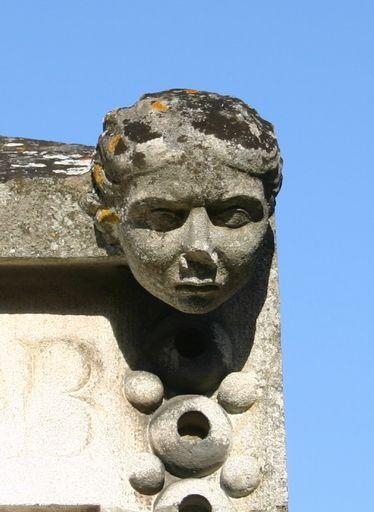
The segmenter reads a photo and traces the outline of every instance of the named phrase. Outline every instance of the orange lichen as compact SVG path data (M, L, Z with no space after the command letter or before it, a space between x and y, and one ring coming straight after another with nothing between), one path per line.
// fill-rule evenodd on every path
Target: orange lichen
M80 160L91 160L92 157L90 156L83 156L78 159Z
M185 89L184 92L188 94L195 94L199 92L198 90L192 89Z
M166 112L169 108L170 107L163 103L158 101L153 101L151 105L152 109L157 111L160 112Z
M93 167L93 169L92 173L94 182L99 185L105 182L105 175L103 167L98 163L95 163Z
M114 153L118 144L121 142L122 138L121 134L116 134L118 135L114 135L109 141L107 146L110 153Z
M96 213L96 220L101 223L102 222L107 222L111 224L118 224L120 221L118 214L116 212L109 208L101 208L103 209L99 209Z

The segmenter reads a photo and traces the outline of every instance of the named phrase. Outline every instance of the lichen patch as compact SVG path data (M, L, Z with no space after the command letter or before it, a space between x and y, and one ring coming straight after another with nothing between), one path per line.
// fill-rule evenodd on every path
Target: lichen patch
M102 165L95 163L93 167L93 172L92 170L93 178L94 182L99 185L104 183L105 181L105 174Z
M153 139L159 138L163 135L161 133L152 131L151 127L143 122L139 121L130 121L126 119L123 122L123 124L125 133L129 139L137 143L143 143L149 141Z
M116 134L110 139L107 146L108 150L111 154L114 154L118 145L121 142L122 138L121 134Z
M96 220L101 223L106 222L112 224L118 224L120 221L118 214L116 212L109 208L102 208L97 211L96 216Z
M169 106L162 102L158 101L153 101L151 104L151 108L156 111L161 112L166 112L169 108Z

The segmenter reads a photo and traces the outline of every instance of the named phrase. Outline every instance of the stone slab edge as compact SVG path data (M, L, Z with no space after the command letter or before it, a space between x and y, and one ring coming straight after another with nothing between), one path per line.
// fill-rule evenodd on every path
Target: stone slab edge
M88 262L90 260L100 260L107 263L118 263L118 258L107 255L106 251L98 246L93 225L93 220L87 210L92 188L90 173L91 158L94 148L90 146L0 136L0 226L1 232L0 255L0 264L15 264L41 261L45 264L54 263Z

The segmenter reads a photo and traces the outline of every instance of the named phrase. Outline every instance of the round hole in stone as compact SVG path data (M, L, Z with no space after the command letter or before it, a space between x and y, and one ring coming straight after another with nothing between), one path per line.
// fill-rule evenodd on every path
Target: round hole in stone
M179 354L183 357L191 359L198 357L204 353L207 347L207 342L206 337L204 332L199 329L191 327L187 327L189 328L178 329L175 335L175 347Z
M192 440L205 439L209 433L210 427L209 421L204 414L198 411L188 411L180 416L177 423L178 434L182 437L190 438Z
M193 494L185 497L179 505L178 508L178 512L212 512L212 506L206 498L202 496L197 494Z

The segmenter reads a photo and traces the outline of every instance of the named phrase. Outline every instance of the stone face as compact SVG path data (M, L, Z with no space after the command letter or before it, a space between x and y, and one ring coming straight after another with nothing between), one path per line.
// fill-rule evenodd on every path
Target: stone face
M279 320L278 276L274 245L274 205L281 178L281 161L272 126L238 99L184 89L146 95L132 107L111 112L91 163L92 148L23 139L1 138L0 187L2 245L0 259L0 507L15 506L23 511L51 506L66 510L144 512L229 512L286 512L287 504Z
M186 313L205 313L217 307L228 299L251 278L254 272L260 249L264 241L281 181L281 158L272 126L239 99L206 92L181 90L177 89L143 96L134 106L113 111L105 117L103 134L99 139L92 169L93 183L103 206L96 216L97 226L107 238L108 245L122 251L134 276L144 288L161 300Z

